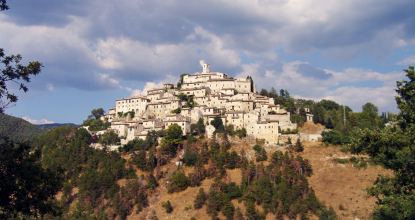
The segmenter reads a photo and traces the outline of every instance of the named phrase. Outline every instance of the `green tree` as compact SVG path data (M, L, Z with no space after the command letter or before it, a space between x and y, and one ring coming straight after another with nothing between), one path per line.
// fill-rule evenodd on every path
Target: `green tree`
M114 131L108 131L104 133L101 137L98 142L104 144L109 145L113 145L120 141L120 139L117 134L116 135Z
M63 170L58 166L55 168L43 168L41 161L41 150L39 148L31 152L31 146L24 143L16 144L10 141L6 138L0 139L0 219L6 219L15 218L19 216L24 218L44 216L46 214L59 215L57 203L53 199L57 192L62 188L63 174Z
M166 134L164 138L163 138L161 142L162 147L162 151L166 154L170 154L168 155L173 156L176 154L177 147L182 144L183 141L182 132L181 126L177 125L179 124L172 124L166 130Z
M326 100L324 99L317 103L318 105L319 106L325 107L323 108L328 111L334 109L338 110L340 107L341 106L337 103L331 100Z
M204 120L203 118L199 118L198 122L195 124L191 124L191 131L193 135L196 135L205 133L205 129Z
M5 69L1 70L0 81L0 113L4 113L4 109L9 106L9 104L17 102L18 98L17 96L8 92L7 85L8 82L14 82L19 84L19 90L23 90L25 92L29 91L27 87L23 82L30 83L30 77L38 75L41 71L42 63L36 62L38 61L31 62L26 66L19 63L22 59L21 54L15 55L5 56L3 48L0 48L0 58L1 62L5 67ZM5 100L2 99L5 98Z
M147 187L151 189L155 189L158 185L159 187L159 185L154 175L152 174L154 173L150 173L148 177L147 186Z
M260 95L268 97L268 91L267 90L263 88L263 90L262 88L259 94L260 94Z
M376 197L378 206L373 209L373 219L415 219L415 198L414 194L415 190L415 170L414 166L415 144L415 126L413 102L415 87L415 78L414 67L410 65L409 69L405 69L406 75L411 81L402 80L397 82L397 90L398 95L396 99L400 111L398 114L399 122L399 126L391 127L387 127L384 129L376 128L372 130L367 129L363 130L358 130L352 133L353 138L349 148L352 153L362 153L367 154L376 162L382 164L385 168L390 169L394 172L394 176L379 175L373 186L366 189L369 195Z
M43 168L41 161L41 148L30 149L33 147L25 143L20 143L16 144L9 140L7 133L0 133L0 219L21 218L25 219L42 217L47 214L52 215L59 215L57 204L53 199L55 194L62 188L63 172L59 166L52 168ZM11 104L17 102L18 99L16 95L9 93L7 87L9 82L13 82L18 84L20 89L27 93L28 89L24 83L30 82L30 78L39 74L41 70L42 63L35 61L30 63L26 66L19 63L22 59L21 55L14 55L6 56L3 49L0 47L0 59L4 68L1 72L0 77L0 114L3 114L5 109ZM9 10L5 0L0 0L0 11Z
M211 125L215 127L215 129L219 131L223 131L224 129L223 121L222 120L220 116L221 115L218 115L213 118L215 119L211 121Z
M408 69L404 69L406 76L410 81L404 80L397 82L397 89L394 90L399 94L395 98L396 101L400 110L400 112L395 116L398 120L400 126L404 129L415 123L415 98L414 100L415 94L415 73L414 66L409 66Z
M304 150L304 148L301 143L299 139L294 147L294 150L297 152L303 152Z
M371 118L375 118L378 114L378 107L373 104L369 102L365 104L362 107L362 111L366 111L369 115Z
M171 179L170 183L167 186L168 193L171 193L183 191L188 187L188 179L184 174L180 172L176 172Z
M99 109L94 109L91 111L91 115L96 119L101 119L99 118L105 114L105 111L101 108L97 108Z
M206 202L206 196L203 188L200 188L198 194L196 195L196 199L195 199L193 207L196 209L199 209L203 207L203 206Z

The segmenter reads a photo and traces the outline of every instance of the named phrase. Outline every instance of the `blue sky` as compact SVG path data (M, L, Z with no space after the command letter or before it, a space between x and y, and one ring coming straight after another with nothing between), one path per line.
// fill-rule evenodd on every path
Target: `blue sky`
M31 1L9 0L10 10L0 12L0 47L4 49L6 54L22 54L24 63L35 60L43 63L42 72L28 84L29 93L17 91L15 85L9 84L9 89L20 97L15 106L7 109L6 113L19 117L25 117L32 122L82 123L92 109L101 107L107 110L115 105L115 99L136 95L167 82L176 83L180 74L201 71L201 62L211 63L211 71L223 72L235 77L245 77L250 74L259 88L287 89L293 97L317 100L330 99L349 106L355 111L361 111L361 106L367 102L371 102L378 106L380 111L398 112L394 101L396 81L404 79L405 74L402 70L415 63L415 2L411 0L391 1L382 0L318 1L283 0L195 1L173 0L169 1L89 0L60 1L44 0Z

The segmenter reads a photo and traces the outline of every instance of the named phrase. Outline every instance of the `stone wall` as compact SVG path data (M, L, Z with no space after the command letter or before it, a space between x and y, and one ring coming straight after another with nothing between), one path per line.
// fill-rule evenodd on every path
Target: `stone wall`
M295 144L299 138L301 142L300 135L298 134L280 134L279 139L280 144L285 144L288 140L289 136L291 139L292 144Z

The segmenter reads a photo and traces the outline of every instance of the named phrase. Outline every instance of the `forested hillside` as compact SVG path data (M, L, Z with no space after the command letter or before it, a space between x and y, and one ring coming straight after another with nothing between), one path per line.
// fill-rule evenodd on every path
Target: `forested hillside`
M313 189L309 187L307 179L313 172L309 162L300 156L294 157L287 153L275 152L269 155L259 155L256 160L249 160L244 156L244 152L235 152L226 137L223 141L191 138L187 140L181 136L181 129L177 126L171 126L166 132L160 148L156 148L156 142L148 143L149 140L132 142L127 146L120 148L120 152L107 152L90 148L87 144L91 137L85 129L74 130L67 126L49 131L33 141L34 146L42 148L43 157L42 162L45 167L62 167L65 172L65 178L61 200L64 218L71 219L87 218L110 219L124 219L132 213L136 214L151 204L148 198L152 193L162 190L159 186L166 184L167 193L173 194L200 186L203 181L207 179L213 180L209 190L201 191L194 199L193 209L199 209L206 206L206 215L216 219L219 214L227 219L264 219L268 214L276 215L279 220L286 216L291 218L298 216L305 219L312 215L335 215L334 211L330 211L316 197ZM175 170L168 169L171 160L176 158L176 152L184 152L183 160L185 169L179 167ZM237 182L227 181L228 173L235 169L240 169L242 174ZM242 212L234 205L233 200L241 202L239 206L247 211ZM167 213L170 208L169 201L162 201ZM254 148L263 148L257 144ZM185 150L179 147L185 145Z
M17 142L29 140L40 135L44 132L44 129L43 129L24 120L20 118L15 117L4 114L0 114L0 133L8 133L8 135L13 141Z

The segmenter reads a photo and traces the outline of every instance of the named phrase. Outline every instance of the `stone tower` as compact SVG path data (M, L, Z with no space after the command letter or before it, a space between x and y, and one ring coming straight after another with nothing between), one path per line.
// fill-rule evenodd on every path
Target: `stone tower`
M204 64L203 65L203 73L210 73L210 65L206 63Z

